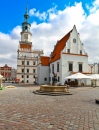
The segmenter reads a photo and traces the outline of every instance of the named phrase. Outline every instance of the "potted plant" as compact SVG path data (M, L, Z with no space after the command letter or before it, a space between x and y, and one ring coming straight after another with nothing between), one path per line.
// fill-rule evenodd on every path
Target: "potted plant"
M2 90L2 87L0 85L0 90Z

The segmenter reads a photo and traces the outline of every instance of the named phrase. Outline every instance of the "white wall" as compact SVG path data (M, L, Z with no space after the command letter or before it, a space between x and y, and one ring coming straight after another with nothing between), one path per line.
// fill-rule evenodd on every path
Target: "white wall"
M52 84L52 79L53 75L52 70L52 65L54 65L54 73L57 73L57 77L60 77L60 84L63 85L64 85L64 78L67 76L71 75L71 72L69 72L69 65L68 67L69 62L73 62L73 72L78 72L79 67L79 63L82 63L83 68L83 72L87 72L87 73L89 72L88 67L88 57L86 56L82 56L87 54L84 49L84 45L82 43L80 39L80 35L78 34L75 26L74 26L72 31L70 35L70 37L66 43L66 45L63 50L62 49L60 56L61 54L60 58L61 57L60 59L50 64L50 70L51 68L50 77L51 79L50 84ZM57 72L57 64L59 61L59 66L60 70L61 71ZM67 50L70 49L70 53L72 54L68 54L67 51ZM73 39L76 39L76 41L74 44ZM80 50L82 51L82 55L80 54ZM90 82L87 83L87 81L83 81L87 84ZM43 68L42 70L39 71L42 72Z
M51 79L50 84L52 84L52 79L53 75L52 70L52 65L54 65L54 73L57 74L57 80L59 76L60 77L60 81L56 83L58 83L58 85L61 81L61 60L58 60L50 64L50 71L51 69L50 73L50 77ZM59 72L57 72L57 63L59 63Z
M86 56L82 56L85 55L86 55L86 53L84 49L84 45L82 43L80 39L80 37L79 32L78 34L76 28L74 25L72 32L70 33L70 37L66 43L66 45L62 51L61 54L61 62L62 70L61 74L62 72L62 78L61 82L62 86L64 83L64 79L67 75L68 76L72 74L69 72L69 65L68 67L69 62L72 62L73 64L73 72L78 72L79 63L82 63L83 67L83 72L89 72L88 67L88 57ZM72 54L66 54L68 49L70 49L70 53ZM76 39L76 41L74 44L73 39ZM80 54L80 50L82 51L82 55L81 56Z
M28 82L33 84L35 80L34 76L36 76L37 77L37 60L36 59L32 60L34 59L29 60L31 59L25 59L25 65L22 65L22 61L24 61L24 59L19 59L17 62L17 66L18 64L17 69L17 74L18 72L17 77L18 79L19 77L21 81L24 80L25 80L25 82L26 84L28 79ZM33 73L33 69L35 69L36 71L35 73ZM25 70L26 71L22 73L22 69L23 69ZM29 61L29 65L27 65L27 61ZM27 73L27 69L29 69L29 73ZM34 61L36 64L34 66L33 63ZM29 78L27 78L27 75L29 75ZM22 75L24 75L23 79L22 76ZM25 73L25 76L24 74Z
M49 66L41 66L41 65L40 63L37 67L37 80L38 84L49 84ZM47 78L47 81L43 80L46 78Z
M67 50L70 49L70 53L76 54L80 54L80 50L81 50L83 55L87 54L86 53L84 49L84 46L80 39L80 35L81 34L77 33L76 27L74 26L73 30L70 34L70 37L66 43L66 45L63 50L63 52L66 52L67 54ZM76 39L76 41L74 44L73 39Z
M78 64L80 61L83 65L83 72L88 72L88 57L87 56L83 56L71 55L67 54L63 54L61 55L62 61L62 80L61 84L63 85L64 83L64 79L65 77L70 75L69 69L69 65L68 67L69 62L73 62L73 72L78 72Z
M22 33L21 37L21 41L25 41L28 40L26 41L31 42L31 34L27 32L28 33ZM28 39L26 39L24 38L24 34L27 34L28 35Z

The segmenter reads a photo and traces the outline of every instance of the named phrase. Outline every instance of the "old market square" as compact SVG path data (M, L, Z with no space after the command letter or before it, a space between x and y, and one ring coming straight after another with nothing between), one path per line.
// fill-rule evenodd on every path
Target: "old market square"
M71 87L69 91L70 91L74 94L72 95L57 96L41 95L37 95L32 92L40 87L37 84L36 86L30 85L14 84L15 88L6 88L7 85L12 85L8 83L4 83L3 87L3 91L0 91L0 130L99 130L99 104L96 104L95 101L96 98L99 98L99 88L97 87Z

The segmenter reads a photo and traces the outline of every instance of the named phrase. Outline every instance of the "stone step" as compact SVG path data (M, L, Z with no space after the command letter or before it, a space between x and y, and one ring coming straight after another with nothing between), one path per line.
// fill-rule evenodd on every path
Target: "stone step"
M38 90L37 90L32 92L35 94L41 95L45 95L56 96L67 95L72 95L72 93L68 92L45 92Z

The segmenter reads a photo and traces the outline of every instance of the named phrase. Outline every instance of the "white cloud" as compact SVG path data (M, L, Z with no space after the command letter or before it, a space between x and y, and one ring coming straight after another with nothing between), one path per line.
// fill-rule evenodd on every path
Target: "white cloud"
M81 3L75 3L75 5L71 7L66 7L63 11L61 10L56 10L56 6L52 8L47 11L49 13L48 22L49 23L44 23L46 22L39 24L37 24L33 22L32 25L33 41L34 46L37 48L42 48L47 56L48 55L49 55L53 49L54 45L56 44L57 40L61 39L66 33L71 30L75 23L77 27L77 28L81 28L82 26L82 24L85 20L86 15L85 14ZM72 14L74 15L71 15Z
M57 40L59 40L71 30L75 24L80 35L81 40L84 45L85 49L89 56L89 62L99 62L99 50L98 52L99 44L99 19L98 21L99 11L98 7L99 3L99 0L97 0L92 3L92 6L89 6L88 4L87 8L89 8L89 14L87 15L82 6L82 3L76 3L72 6L66 6L64 10L57 10L57 7L54 3L54 7L53 7L45 12L41 12L41 13L35 9L31 9L29 14L37 17L43 20L47 20L47 22L44 21L44 22L37 24L35 21L31 23L32 40L33 44L33 49L43 49L45 54L43 55L50 55L51 51L53 51L54 45L56 44ZM17 58L16 60L17 55L18 43L19 45L21 27L20 26L16 26L11 32L10 34L5 34L1 32L0 35L0 46L0 65L8 64L8 65L17 67L16 66L16 64Z
M55 16L55 13L57 13L57 8L56 10L57 7L58 6L53 3L53 7L49 9L45 12L40 13L40 11L36 11L36 9L34 7L32 10L31 8L29 12L30 16L34 16L40 19L41 20L45 21L49 15L54 16L50 18L56 17Z
M12 30L10 35L12 39L20 39L20 37L21 27L19 26L17 26Z
M99 40L98 35L99 37L99 32L97 28L98 26L99 21L98 20L94 20L99 16L98 14L99 10L98 9L93 13L89 12L91 13L88 15L87 15L82 6L82 5L81 1L80 3L76 3L72 6L68 6L63 10L56 10L56 6L55 9L50 9L47 12L49 17L48 18L48 23L46 23L46 25L50 25L50 27L46 29L47 26L45 26L45 29L41 29L43 28L45 23L38 24L38 26L36 23L36 29L35 27L32 27L32 30L34 30L33 33L33 39L34 43L33 43L36 48L40 48L44 49L45 54L47 55L52 51L55 44L56 44L57 40L61 39L66 33L71 30L74 24L75 24L79 33L80 33L81 41L84 43L85 49L89 55L89 62L98 62L98 60L97 56L99 55L97 50L99 47L98 42ZM96 5L93 5L93 9L95 7ZM33 23L32 23L32 26L35 24ZM95 47L94 45L95 42ZM55 10L55 13L54 11Z
M97 9L99 9L99 0L94 0L92 4L91 2L91 6L88 4L86 4L86 8L88 9L90 13L92 13L96 12Z
M35 8L31 9L29 12L30 16L34 16L39 18L41 20L46 20L47 16L47 13L46 12L40 13L38 10L37 12Z
M17 60L17 53L18 45L19 41L18 36L20 32L17 31L19 31L19 27L18 29L17 27L13 29L11 33L12 34L7 35L9 34L5 34L0 32L0 44L1 42L0 47L0 66L5 66L3 65L7 64L12 67L16 68ZM16 32L18 33L15 33Z

